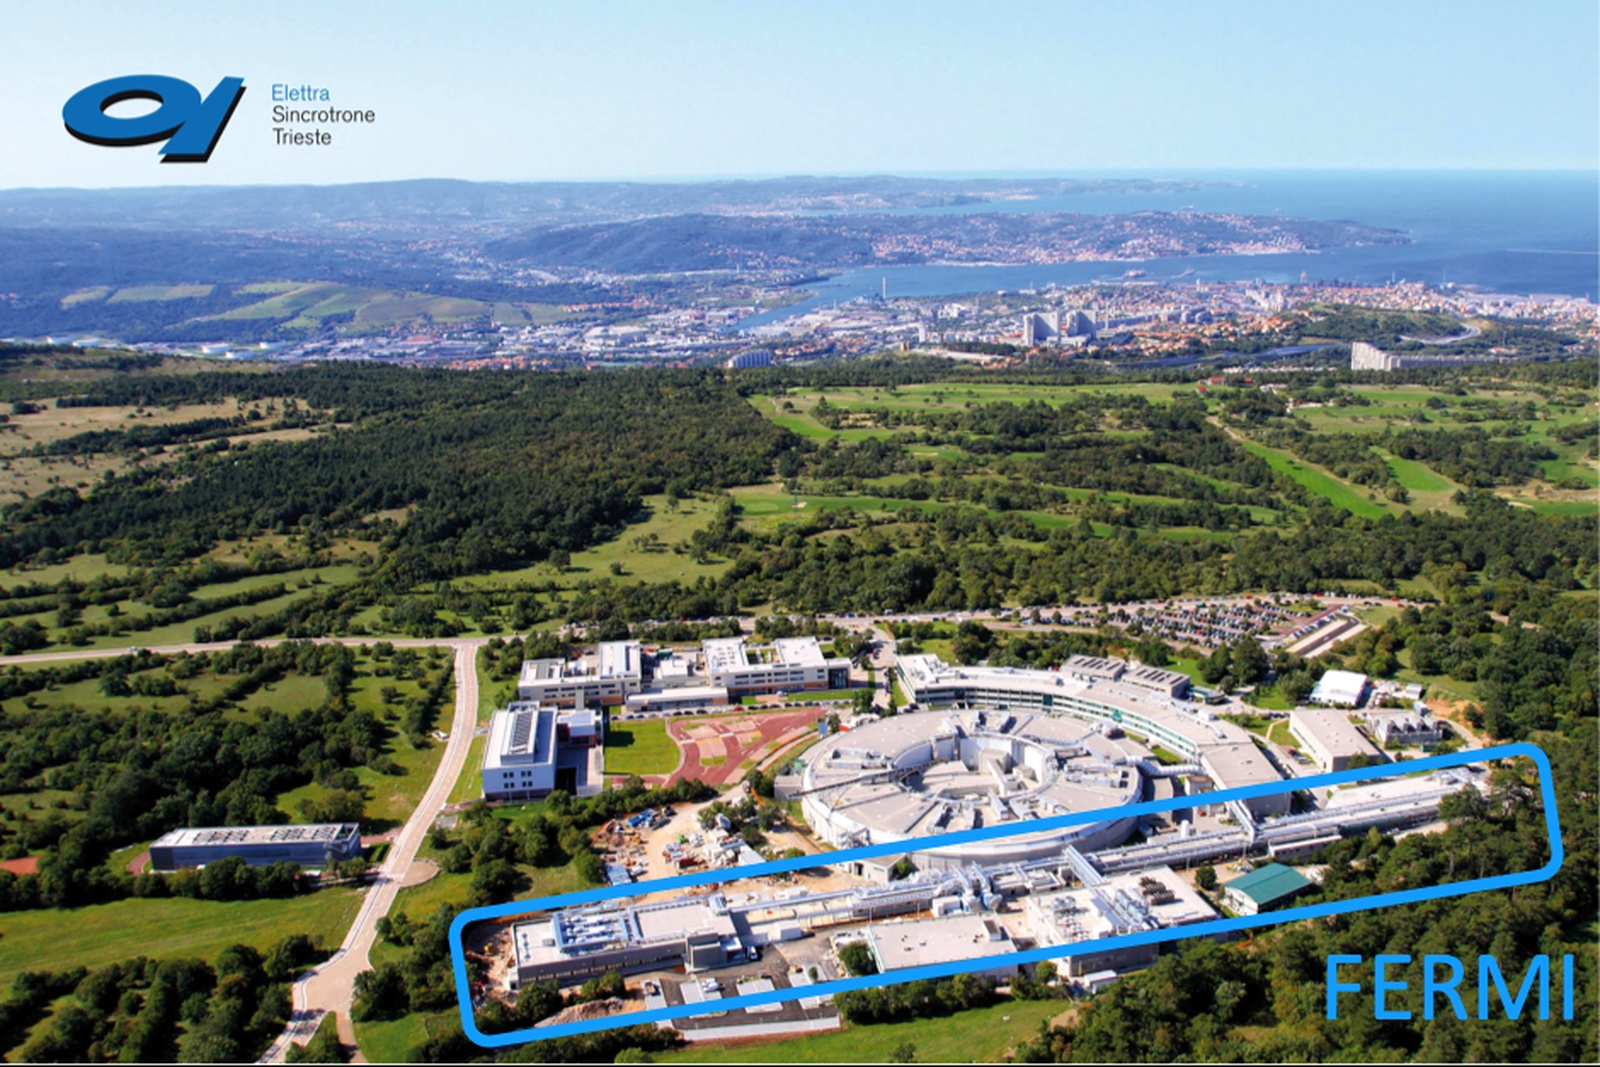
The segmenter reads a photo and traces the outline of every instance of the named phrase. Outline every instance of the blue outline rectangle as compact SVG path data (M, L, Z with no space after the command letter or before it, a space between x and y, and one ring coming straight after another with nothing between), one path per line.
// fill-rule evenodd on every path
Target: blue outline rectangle
M948 976L1008 964L1020 964L1252 928L1540 882L1555 876L1564 858L1550 764L1542 750L1530 743L1511 744L1123 806L1028 820L1023 830L1011 824L923 837L918 846L899 841L739 867L467 909L454 919L448 933L464 1033L478 1046L494 1049L524 1042L756 1006L879 986ZM1124 817L1158 813L1377 778L1385 778L1518 756L1530 758L1538 766L1551 852L1549 862L1536 870L1379 894L1197 924L925 966L719 999L714 1004L673 1006L496 1034L484 1034L475 1024L462 940L463 929L473 922L631 896L811 868L819 865L1018 835Z

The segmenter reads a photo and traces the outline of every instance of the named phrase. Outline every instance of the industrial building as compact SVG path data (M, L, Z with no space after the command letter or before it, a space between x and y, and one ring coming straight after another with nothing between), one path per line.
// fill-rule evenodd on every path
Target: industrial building
M1378 743L1384 746L1394 745L1407 746L1428 746L1438 743L1443 737L1441 725L1419 701L1411 711L1395 709L1374 709L1367 712L1364 717L1367 726Z
M1384 763L1383 755L1350 721L1346 712L1336 709L1299 708L1289 715L1289 730L1301 743L1305 752L1325 771L1340 771L1355 765Z
M1172 699L1185 699L1192 685L1189 676L1182 673L1105 657L1075 655L1068 658L1061 666L1061 671L1075 677L1121 683L1157 692Z
M865 939L880 973L886 974L896 970L959 962L1013 952L1016 948L1009 932L996 916L957 914L939 918L868 925ZM973 971L977 976L1005 980L1017 975L1017 964L1009 963Z
M949 666L932 653L900 657L895 670L909 698L924 707L965 707L1063 715L1103 725L1107 729L1127 732L1173 752L1210 777L1218 790L1281 780L1281 776L1261 754L1246 731L1217 717L1210 709L1175 697L1174 693L1187 693L1188 678L1173 672L1131 666L1121 661L1094 657L1073 657L1057 671L1014 668ZM1287 811L1288 794L1279 794L1246 801L1252 813L1261 817Z
M1224 885L1224 902L1240 915L1253 915L1280 907L1312 887L1312 883L1295 869L1280 863L1269 863Z
M1115 808L1142 800L1143 780L1136 753L1122 747L1097 726L1070 719L1023 713L973 711L898 715L831 738L811 750L798 790L787 795L801 799L804 816L820 837L839 848L900 841L1081 811ZM922 869L941 869L971 863L1015 862L1059 855L1069 843L1086 850L1119 844L1134 829L1134 819L1113 817L1101 822L916 851L915 863Z
M1217 912L1170 867L1161 866L1100 880L1095 884L1060 892L1030 896L1025 907L1036 942L1041 946L1068 945L1208 921L1217 918ZM1126 972L1149 966L1159 957L1159 944L1121 947L1063 957L1057 961L1060 972L1068 977L1082 977L1104 971Z
M334 863L356 859L362 854L358 823L234 827L187 828L170 831L152 843L149 850L152 871L163 872L199 867L229 857L238 857L251 866L263 866L281 862L293 863L308 869L325 869Z
M518 985L554 979L560 984L575 984L611 970L624 974L684 967L691 972L725 966L752 958L721 894L624 907L594 906L559 910L546 919L516 924L512 930Z
M1366 675L1345 670L1329 670L1324 673L1313 688L1309 698L1312 703L1349 708L1359 707L1365 700L1371 686Z
M644 673L642 649L638 641L601 642L594 652L573 660L556 658L527 660L523 664L517 690L519 699L551 706L574 707L583 705L610 706L623 704L628 696L643 688Z
M1199 765L1218 789L1282 781L1282 776L1253 741L1247 738L1227 743L1204 746L1198 753ZM1291 808L1291 792L1284 791L1238 801L1252 816L1259 819L1288 814Z
M540 799L559 788L576 797L598 794L603 785L602 724L592 711L582 707L565 712L534 702L517 702L492 714L481 772L483 797L492 801L519 801Z
M646 654L639 641L601 642L594 651L573 659L550 658L524 661L518 684L518 699L558 707L604 706L638 714L725 705L739 697L848 687L849 660L825 657L817 637L782 638L764 646L752 645L743 637L706 640L699 652L664 649L654 655Z

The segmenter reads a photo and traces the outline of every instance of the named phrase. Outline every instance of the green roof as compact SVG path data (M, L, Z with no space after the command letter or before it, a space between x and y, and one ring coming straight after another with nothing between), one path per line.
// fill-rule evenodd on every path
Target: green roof
M1270 863L1226 884L1226 888L1243 894L1254 900L1259 908L1291 896L1307 888L1312 883L1295 869L1279 863Z

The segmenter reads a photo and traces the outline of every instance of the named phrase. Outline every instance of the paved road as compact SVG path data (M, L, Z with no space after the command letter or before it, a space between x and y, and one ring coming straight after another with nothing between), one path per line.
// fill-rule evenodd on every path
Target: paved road
M353 647L387 642L395 647L419 648L445 646L457 647L469 642L479 647L489 639L447 639L403 638L370 636L362 637L288 639L274 638L252 641L228 641L197 644L80 649L46 652L34 652L0 657L0 666L26 666L55 662L126 656L135 649L166 655L226 652L241 644L273 646L292 640L305 640L314 643L335 643Z
M376 923L389 912L434 819L446 805L449 793L465 766L477 722L479 700L475 663L477 652L487 639L417 642L434 645L450 644L455 650L456 704L445 752L430 786L396 838L352 925L335 955L296 983L293 988L294 1012L286 1029L259 1062L283 1063L290 1042L303 1043L311 1038L326 1011L337 1011L340 1041L351 1047L356 1045L350 1013L355 975L369 968L369 952L376 938ZM358 1052L355 1062L367 1062Z

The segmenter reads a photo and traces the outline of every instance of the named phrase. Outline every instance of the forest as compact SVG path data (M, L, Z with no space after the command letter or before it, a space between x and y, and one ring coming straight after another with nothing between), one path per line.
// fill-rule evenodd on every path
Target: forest
M318 900L297 870L221 871L162 882L129 874L119 852L175 826L320 816L377 821L382 788L424 765L449 687L444 660L386 645L386 636L521 635L486 650L486 681L503 689L523 655L563 655L580 625L586 639L685 640L733 631L729 616L756 614L769 635L821 614L1016 610L1221 594L1357 592L1407 598L1352 641L1312 661L1239 642L1213 651L1180 649L1123 629L1004 631L969 622L908 640L948 640L952 659L1047 666L1077 652L1188 660L1205 681L1229 688L1266 680L1297 697L1331 666L1452 686L1463 722L1486 739L1533 740L1554 762L1569 864L1553 882L1260 935L1245 944L1199 946L1119 985L1019 1052L1031 1061L1181 1058L1594 1058L1593 1025L1496 1024L1325 1022L1309 993L1326 952L1430 943L1459 955L1574 951L1584 961L1578 1002L1594 1004L1595 841L1592 784L1600 652L1592 368L1578 362L1406 372L1384 381L1342 371L1292 372L1198 388L1191 371L1116 378L1080 367L983 373L917 357L726 372L714 369L540 374L464 374L345 364L246 372L135 367L46 378L0 372L9 427L61 421L50 440L4 463L75 462L88 472L0 507L0 653L102 648L115 657L0 668L0 853L38 858L37 874L0 873L0 907L21 918L89 904L160 902ZM473 812L429 842L426 852L474 903L511 899L554 874L599 878L586 831L644 799L638 782L584 801L561 797L506 819ZM1409 880L1520 869L1540 863L1538 793L1503 774L1488 808L1458 814L1445 834L1334 845L1324 893L1358 895ZM447 1010L453 999L442 935L455 911L391 917L358 1005L367 1021ZM113 1010L54 1011L40 1055L112 1056L150 1002L198 1035L211 1015L196 986L169 1009L159 964L119 970ZM516 1057L603 1061L663 1038L622 1032L518 1049ZM3 1017L39 1020L86 977L48 974L20 983ZM861 998L859 1026L956 1004L949 989L920 998ZM186 656L125 646L277 638L295 641ZM447 1028L412 1050L426 1061L478 1055ZM69 421L86 411L138 416L86 431ZM360 636L369 650L303 643L298 638ZM539 993L507 1025L553 1008ZM233 999L259 1013L271 990ZM271 426L279 439L252 441L240 432Z

